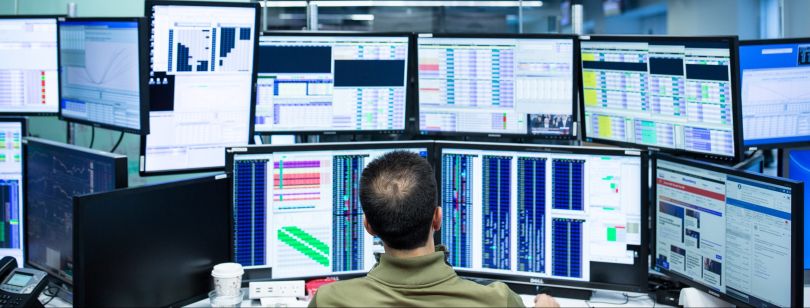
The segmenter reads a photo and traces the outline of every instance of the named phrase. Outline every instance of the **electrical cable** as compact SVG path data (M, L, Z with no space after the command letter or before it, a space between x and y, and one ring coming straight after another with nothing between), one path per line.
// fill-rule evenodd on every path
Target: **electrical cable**
M115 152L117 148L118 148L122 141L124 137L124 132L121 132L118 140L110 152Z
M43 302L42 305L44 306L50 303L59 293L61 289L58 287L51 287L53 286L46 288L46 290L42 293L50 297L47 301ZM49 292L50 290L52 294L48 294L48 290ZM52 291L51 290L55 289L57 291Z
M91 126L91 139L89 147L90 148L92 149L94 144L95 138L95 126Z

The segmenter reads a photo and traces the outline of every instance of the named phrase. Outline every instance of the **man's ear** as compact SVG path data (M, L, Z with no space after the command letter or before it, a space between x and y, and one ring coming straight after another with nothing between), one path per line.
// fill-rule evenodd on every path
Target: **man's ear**
M438 206L437 206L434 211L433 219L432 224L432 228L434 231L438 231L441 229L442 221L442 208Z
M376 236L377 235L375 231L372 229L367 220L365 214L363 217L363 222L365 230L372 236Z

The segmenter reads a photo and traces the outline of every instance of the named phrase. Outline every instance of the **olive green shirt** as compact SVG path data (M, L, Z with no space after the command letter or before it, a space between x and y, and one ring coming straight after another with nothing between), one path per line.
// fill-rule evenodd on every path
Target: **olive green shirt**
M428 255L410 258L397 258L383 254L379 261L365 277L352 279L321 286L308 307L482 307L524 307L521 298L504 284L496 282L486 286L458 277L453 268L446 263L444 252L438 251Z

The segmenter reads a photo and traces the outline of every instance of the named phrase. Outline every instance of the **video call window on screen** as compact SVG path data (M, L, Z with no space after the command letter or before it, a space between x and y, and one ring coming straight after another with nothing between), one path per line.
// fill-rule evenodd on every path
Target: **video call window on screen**
M702 39L639 37L593 37L585 37L581 42L582 80L585 134L586 139L596 141L602 140L665 149L685 151L713 157L736 158L739 154L735 135L734 102L739 99L735 93L735 40L731 37L706 38Z
M269 33L261 37L259 50L258 89L255 124L256 132L275 132L372 131L403 132L406 126L406 103L408 99L408 80L409 36L346 36L325 34L301 36L289 36Z
M419 35L418 40L418 58L419 130L421 134L448 133L472 133L546 136L552 138L571 138L576 130L573 114L574 88L574 39L563 37L550 38L530 37L496 38L490 37L462 37Z

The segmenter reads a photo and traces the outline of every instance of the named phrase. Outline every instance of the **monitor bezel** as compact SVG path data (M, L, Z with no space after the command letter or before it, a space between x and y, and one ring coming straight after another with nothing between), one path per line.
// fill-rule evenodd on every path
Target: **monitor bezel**
M449 34L441 33L417 33L415 39L415 64L414 92L415 97L414 106L416 112L414 119L414 132L421 137L474 137L497 138L522 138L530 140L547 140L568 141L579 140L582 128L579 117L578 93L577 84L581 74L580 64L580 41L577 35L563 34L488 34L458 33ZM418 62L419 58L419 40L432 38L485 39L514 39L537 40L565 40L570 39L573 45L572 50L572 88L571 115L573 122L571 130L568 135L552 135L546 134L532 135L527 114L527 129L525 133L490 133L455 131L422 131L420 117L419 78Z
M28 135L27 126L27 118L23 117L15 117L2 115L4 116L0 116L0 123L19 123L21 128L20 166L20 183L18 184L20 188L20 194L22 194L22 201L19 205L21 211L23 223L23 229L20 230L22 237L22 241L19 248L15 249L21 252L21 258L24 263L27 258L26 249L25 249L27 237L25 230L26 225L25 222L25 209L26 199L25 195L27 191L25 185L26 181L25 170L25 152L22 146L22 141L26 139Z
M59 77L59 101L58 116L60 120L70 123L76 123L128 133L140 135L147 135L149 132L149 99L148 76L149 66L148 35L146 26L147 20L142 17L93 17L89 18L58 18L58 35L61 36L61 27L63 23L80 22L137 22L138 52L138 75L140 103L139 112L139 121L140 129L136 129L108 123L99 122L83 119L79 119L64 115L62 101L64 94L62 87L63 80ZM58 41L57 48L59 54L58 59L58 64L60 75L62 70L61 47L61 37Z
M404 124L403 129L385 130L325 130L321 129L315 130L256 130L254 117L254 132L258 135L279 135L292 134L315 135L391 135L408 136L412 134L413 129L411 120L415 115L414 111L411 107L414 103L414 97L413 93L417 90L414 85L414 77L416 74L414 63L417 60L414 49L416 40L414 34L409 32L359 32L351 31L329 32L293 31L264 31L258 39L259 48L261 48L261 39L267 37L293 37L297 36L306 37L346 37L377 38L384 37L399 38L406 37L408 41L407 46L408 49L406 58L405 103ZM256 62L261 61L257 58ZM258 97L256 103L258 105Z
M53 19L56 25L56 48L57 66L56 70L57 74L57 81L61 83L61 77L59 73L59 51L58 47L59 41L59 18L63 18L67 15L49 15L0 15L0 20L25 19ZM57 110L52 112L35 111L31 112L19 111L8 112L0 111L0 116L59 116L59 102L61 95L60 85L57 83L56 87L58 92L57 103Z
M26 173L28 166L27 152L30 143L54 149L54 148L63 150L74 151L83 155L92 156L96 159L108 159L113 163L114 175L114 189L128 188L127 157L124 155L85 148L74 145L61 143L49 140L32 137L27 137L22 140L23 164L23 172ZM69 286L73 286L73 282L58 275L52 274L50 270L43 266L38 265L29 259L29 246L30 242L26 240L23 246L23 253L25 266L41 270L47 273L54 279ZM23 177L23 200L24 212L28 212L29 208L28 195L29 178L27 175ZM29 225L30 217L26 214L24 220L25 220L24 227L25 239L29 234Z
M810 146L805 147L787 148L778 148L775 160L776 162L776 170L778 178L779 177L791 179L789 177L789 169L790 165L789 161L791 152L797 150L810 151ZM810 265L802 266L803 270L803 279L805 285L810 285Z
M73 238L74 244L73 255L74 269L79 268L84 258L84 247L81 234L82 228L81 215L87 209L80 205L82 200L107 199L110 195L123 194L149 193L155 190L160 190L171 189L175 187L190 185L207 182L213 182L224 180L230 181L230 177L224 174L219 175L205 176L150 185L133 187L129 188L123 187L110 191L96 194L74 196L72 203L73 204L74 230ZM73 294L73 304L76 306L85 306L85 282L76 278L81 276L82 270L75 270L74 275ZM206 294L199 294L191 298L184 299L171 305L183 306L204 298Z
M287 145L255 145L243 147L226 147L226 175L231 178L231 188L229 192L229 200L234 200L233 184L235 180L233 172L235 155L265 155L277 152L324 151L395 149L425 148L427 152L425 159L433 165L435 145L433 140L410 140L406 141L359 142L312 143ZM272 273L267 277L268 270L273 268L268 265L262 266L251 266L245 268L245 273L248 280L282 279L272 277ZM320 275L303 275L295 277L289 277L284 279L326 277L336 277L344 279L365 276L367 272L361 271L357 272L343 272ZM229 205L230 245L230 259L235 263L235 236L234 205L232 201Z
M255 37L253 49L253 64L251 80L251 98L249 103L250 109L247 141L246 145L253 144L255 118L257 73L258 63L257 59L259 44L259 39L261 31L260 24L261 13L259 3L255 2L216 2L194 1L168 0L146 0L144 7L145 15L147 19L146 26L148 34L148 40L152 41L152 22L153 18L152 13L154 6L226 7L230 8L234 7L251 8L255 10L254 23L254 33ZM141 135L140 141L139 162L139 176L150 176L180 174L196 173L203 172L223 172L224 166L186 168L165 169L157 170L146 170L146 162L148 158L146 153L148 135ZM151 55L147 60L151 67ZM147 51L151 54L151 46ZM149 116L151 116L151 106L150 108ZM150 67L148 73L152 72Z
M639 198L641 218L641 242L638 248L637 262L632 265L636 272L635 280L641 283L641 285L631 285L563 279L553 277L521 275L517 275L483 272L467 269L453 267L457 272L463 276L503 280L511 283L581 289L604 289L631 292L646 292L648 288L647 282L649 263L648 257L649 253L650 234L644 228L646 222L643 217L649 217L648 181L649 155L649 151L637 149L546 145L471 142L437 141L434 152L435 170L442 170L441 160L443 149L454 149L508 151L559 154L590 155L604 155L630 157L638 157L640 161L640 194ZM441 172L436 172L437 183L439 183L439 195L442 195ZM440 230L436 237L441 240Z
M738 50L739 42L737 36L649 36L627 35L600 35L588 36L580 36L580 47L582 42L675 42L701 42L727 43L729 51L729 62L731 90L733 94L732 98L732 128L734 156L729 156L664 147L651 146L632 142L611 140L587 135L587 124L585 118L584 83L581 77L582 72L581 47L579 61L580 77L578 81L579 103L582 120L582 135L583 141L611 145L647 149L653 152L663 152L728 163L739 162L743 156L743 141L740 87L739 61Z
M750 40L739 40L739 47L740 51L745 46L761 46L779 44L806 44L810 45L810 37L797 37L793 38L768 39ZM797 136L804 139L793 141L779 141L777 142L771 141L755 144L748 144L743 136L743 144L744 148L770 149L810 145L810 134L807 135ZM745 108L742 104L742 73L743 75L741 52L739 54L739 67L740 93L741 115L744 108ZM755 140L772 140L775 138L771 137L772 138L760 139ZM743 134L745 123L742 123L743 129Z
M702 168L709 171L765 183L777 186L789 187L792 191L791 220L791 269L795 269L798 265L803 264L804 196L804 183L793 180L752 173L717 164L679 157L661 153L655 153L652 157L652 180L657 179L657 165L659 159L696 168ZM711 289L707 286L692 280L686 276L657 266L654 260L657 252L657 184L653 183L651 190L651 198L655 209L650 214L651 225L650 229L653 242L651 246L651 269L659 271L673 280L695 288L737 306L751 306L751 305L728 295ZM803 306L803 293L804 285L803 280L804 270L793 270L789 277L791 286L791 306L799 307Z

